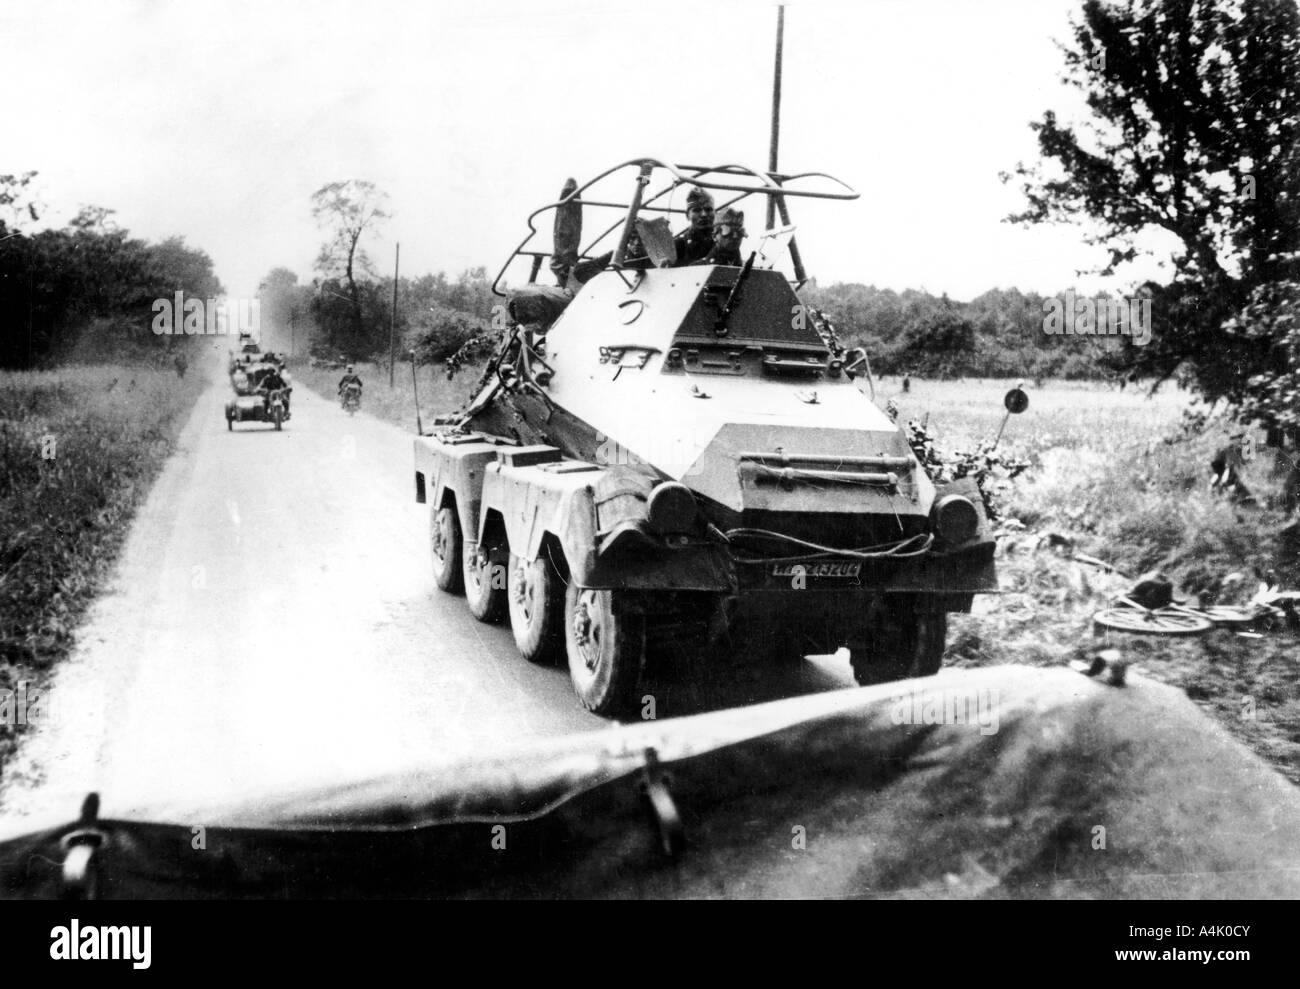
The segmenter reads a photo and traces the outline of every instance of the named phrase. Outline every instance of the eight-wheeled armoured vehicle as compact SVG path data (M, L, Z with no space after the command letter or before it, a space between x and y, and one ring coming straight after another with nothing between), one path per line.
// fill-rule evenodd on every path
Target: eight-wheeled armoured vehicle
M915 458L904 434L873 402L868 354L841 345L830 322L801 302L798 292L807 279L787 204L792 200L844 201L858 197L850 187L822 173L776 174L735 165L691 166L644 158L626 162L581 185L570 179L559 199L531 213L528 233L498 274L493 290L508 300L509 327L472 400L415 440L415 494L430 509L433 574L443 591L464 593L473 615L486 622L508 615L519 650L533 662L567 661L578 696L593 712L620 716L638 707L638 682L646 662L666 653L781 660L847 649L861 684L935 673L941 666L949 612L969 611L974 594L996 590L992 539L981 497L972 479L937 487ZM692 189L706 190L720 215L749 205L755 218L771 199L781 223L745 241L738 264L682 263L669 224ZM557 284L537 284L545 263ZM551 219L551 244L539 229Z

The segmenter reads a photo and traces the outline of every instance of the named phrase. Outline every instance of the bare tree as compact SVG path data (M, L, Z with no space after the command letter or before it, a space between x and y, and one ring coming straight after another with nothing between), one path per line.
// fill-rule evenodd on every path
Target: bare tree
M312 194L312 216L329 235L316 260L315 269L327 277L345 277L352 306L353 331L358 341L363 335L361 302L357 284L357 274L369 274L372 270L371 263L361 244L363 234L391 216L385 209L388 196L369 181L353 179L328 183Z

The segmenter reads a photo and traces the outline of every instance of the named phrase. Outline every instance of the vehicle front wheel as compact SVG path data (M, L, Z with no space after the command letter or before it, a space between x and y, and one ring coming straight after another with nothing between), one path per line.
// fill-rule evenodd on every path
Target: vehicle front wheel
M471 612L480 622L497 623L505 614L507 597L504 567L499 563L492 561L490 555L476 543L464 542L462 553L463 561L462 572L466 599Z
M645 661L645 616L631 609L627 591L583 589L571 580L565 595L565 641L570 674L578 697L588 709L601 716L628 718L634 716L637 703L636 692Z
M947 615L943 613L930 614L900 613L883 617L868 627L864 635L849 643L851 662L855 678L860 685L870 685L910 678L935 675L941 668L947 633Z
M233 417L227 416L226 421L227 421L228 431L233 431Z
M462 560L462 538L460 525L454 506L434 508L431 514L431 552L435 582L440 589L449 593L460 593L463 589Z

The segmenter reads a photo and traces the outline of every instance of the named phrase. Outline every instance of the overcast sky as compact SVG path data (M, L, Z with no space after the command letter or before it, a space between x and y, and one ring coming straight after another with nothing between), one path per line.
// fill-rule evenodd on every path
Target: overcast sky
M310 218L309 196L326 181L370 179L389 193L394 216L370 249L386 268L400 240L403 273L499 266L523 233L526 213L555 197L565 176L584 177L637 156L764 165L766 161L776 7L772 3L706 0L679 3L548 0L476 2L345 0L230 2L4 2L0 2L0 76L6 96L0 172L39 170L41 195L60 224L85 203L114 208L121 225L151 240L179 234L211 255L230 294L249 295L272 266L287 266L307 281L321 237ZM1022 202L997 174L1036 154L1028 123L1050 108L1076 116L1079 98L1059 82L1063 62L1052 39L1064 39L1078 0L878 0L848 4L795 0L788 4L780 167L831 172L862 193L853 204L803 204L794 216L808 270L822 282L859 281L897 289L922 288L964 299L996 286L1050 291L1110 285L1074 276L1102 260L1074 226L1023 230L1000 221Z

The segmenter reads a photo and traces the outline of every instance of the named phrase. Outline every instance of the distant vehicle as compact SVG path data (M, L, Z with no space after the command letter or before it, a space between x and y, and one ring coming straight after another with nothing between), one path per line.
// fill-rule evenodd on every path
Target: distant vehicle
M264 362L264 355L261 345L248 332L240 332L235 350L230 351L230 358L228 364L228 370L232 373L239 367Z
M433 566L439 588L464 593L474 617L491 622L508 613L518 648L527 659L544 663L566 659L576 692L588 709L614 717L636 711L642 668L668 649L697 655L719 650L755 661L788 661L849 647L855 677L864 684L937 673L944 653L948 613L969 611L975 594L997 590L990 526L973 479L937 486L917 461L902 430L863 391L871 382L866 353L839 345L832 327L795 294L806 278L785 203L795 199L850 200L858 193L826 174L774 175L736 165L686 167L646 158L624 162L531 214L527 234L496 279L496 292L515 260L527 263L509 307L518 320L467 407L415 441L416 501L430 505ZM777 188L782 226L757 236L742 265L701 263L678 267L665 218L693 185L737 205L749 197L756 216ZM614 211L581 251L576 232L601 208ZM555 213L553 246L533 246L539 216ZM534 284L548 258L552 271L573 270L562 288ZM634 236L649 256L624 265ZM775 266L789 258L794 284Z
M245 369L237 369L231 376L235 394L225 407L225 416L229 430L233 430L234 423L248 421L272 423L277 431L290 417L287 398L287 388L261 391L261 380L277 368L271 364L254 364Z
M360 409L361 401L361 387L355 383L350 383L343 388L340 400L342 408L351 415Z

